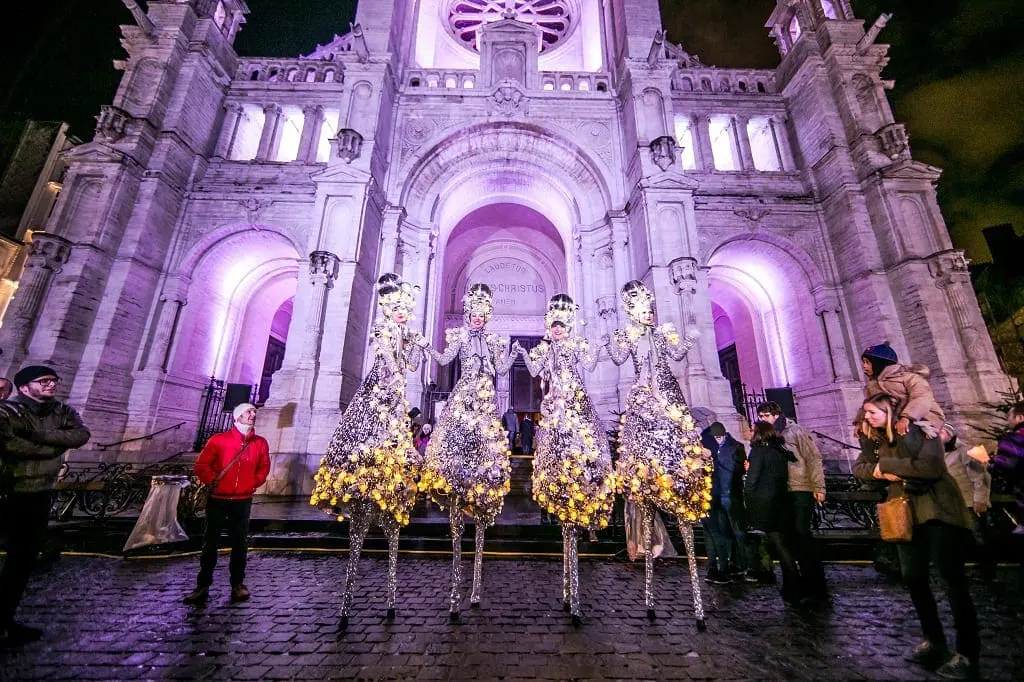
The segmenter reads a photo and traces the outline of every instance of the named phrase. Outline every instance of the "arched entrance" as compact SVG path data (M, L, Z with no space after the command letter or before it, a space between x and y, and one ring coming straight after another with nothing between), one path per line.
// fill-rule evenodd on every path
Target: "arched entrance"
M550 220L536 210L520 204L501 202L477 208L460 220L451 233L445 246L436 328L440 330L463 324L462 297L470 284L480 282L488 284L494 295L495 312L489 325L490 330L500 335L519 340L527 347L543 335L546 304L552 294L567 291L565 246L557 230ZM511 404L518 412L539 410L538 390L520 361L508 377L500 378L498 387L499 407L503 410ZM439 370L437 377L438 390L443 393L453 384L458 367L451 365ZM443 335L437 334L437 342L443 342Z
M791 389L798 402L798 419L812 422L826 415L834 416L835 409L830 400L827 409L818 398L834 384L833 359L815 303L823 287L820 276L811 260L796 245L775 243L756 237L745 237L724 242L709 257L709 295L711 299L716 343L723 374L730 382L737 410L750 416L752 402L767 389Z
M182 309L176 343L170 352L167 372L178 382L203 386L212 378L228 383L248 385L254 390L273 373L267 371L267 361L278 361L287 342L291 316L291 303L295 296L299 259L295 248L289 240L275 231L261 228L232 232L205 248L191 261L186 260L182 269L187 271L190 282L187 305ZM265 391L259 390L254 395L266 395ZM184 404L195 405L194 399Z

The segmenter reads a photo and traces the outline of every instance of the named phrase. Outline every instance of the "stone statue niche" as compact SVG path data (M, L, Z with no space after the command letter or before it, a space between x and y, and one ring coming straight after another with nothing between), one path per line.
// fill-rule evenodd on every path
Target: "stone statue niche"
M494 87L504 82L517 82L525 89L537 89L541 86L538 59L540 40L540 31L535 26L512 19L503 19L483 26L480 32L479 41L482 80L487 87Z

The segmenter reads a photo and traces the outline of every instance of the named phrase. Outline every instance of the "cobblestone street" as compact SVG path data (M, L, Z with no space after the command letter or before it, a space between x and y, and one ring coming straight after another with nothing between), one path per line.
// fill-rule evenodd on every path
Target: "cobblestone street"
M447 621L448 560L403 556L399 566L399 610L394 622L384 620L385 562L379 555L365 558L352 624L341 638L335 633L345 555L252 553L247 581L254 599L243 605L228 605L226 557L221 560L211 600L205 608L186 608L179 600L192 587L198 560L193 557L128 561L67 555L34 582L22 612L24 622L47 629L43 641L0 654L0 675L6 680L45 679L554 679L927 679L928 674L903 662L902 655L920 639L907 593L866 565L829 565L828 572L835 598L831 611L809 614L784 606L773 588L738 586L713 587L703 584L709 629L701 634L694 627L685 561L658 562L658 621L647 622L642 604L643 565L601 560L581 562L585 624L574 630L560 606L561 564L556 560L489 559L485 564L486 595L481 610L464 610L461 623ZM1024 678L1024 654L1020 651L1021 574L1004 568L996 584L973 583L984 640L983 672L988 679Z

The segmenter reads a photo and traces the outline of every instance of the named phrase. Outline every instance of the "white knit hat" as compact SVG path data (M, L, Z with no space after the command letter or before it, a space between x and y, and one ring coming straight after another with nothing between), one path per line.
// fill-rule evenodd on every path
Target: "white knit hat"
M256 410L257 408L256 406L250 403L241 403L234 408L232 412L233 418L236 421L247 411L251 409Z

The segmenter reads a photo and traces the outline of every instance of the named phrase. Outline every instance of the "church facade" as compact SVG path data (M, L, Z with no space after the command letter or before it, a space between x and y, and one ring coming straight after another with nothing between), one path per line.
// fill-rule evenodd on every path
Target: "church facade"
M0 369L8 375L27 361L51 363L62 374L64 396L82 411L97 443L114 443L185 423L148 441L120 446L122 458L139 446L168 453L189 448L209 380L261 386L258 429L270 442L275 464L268 492L305 491L339 416L366 368L376 278L392 270L422 288L414 325L439 346L446 327L462 323L461 298L469 282L486 281L496 296L491 331L526 339L541 336L547 298L566 291L581 305L582 333L595 341L624 321L617 291L629 279L640 279L656 292L660 320L700 331L698 346L677 369L688 400L735 427L740 393L791 387L801 424L847 443L862 389L860 352L887 339L904 360L929 364L937 397L952 420L968 426L1007 385L981 317L962 252L953 248L935 196L940 170L913 160L904 126L893 119L882 74L888 47L875 43L885 18L866 30L847 0L780 0L765 25L781 50L775 70L714 68L666 40L655 0L361 0L351 31L297 59L238 56L232 44L249 11L243 0L150 0L145 11L130 2L136 24L123 27L124 75L113 102L101 109L94 140L70 150L64 187L44 231L32 235L25 272L0 329ZM633 372L606 362L589 379L595 402L607 417L619 410ZM411 380L410 402L428 409L452 377L429 367ZM527 394L514 374L499 385L502 408Z

